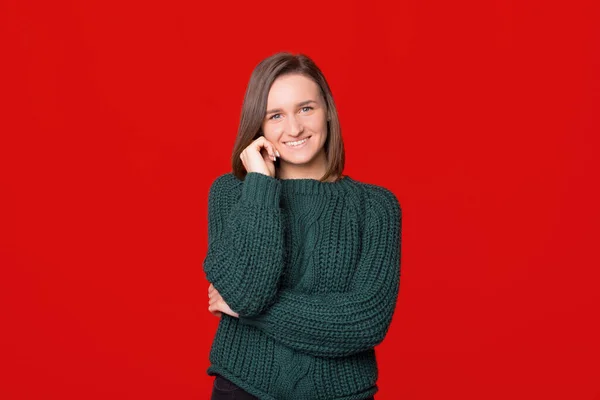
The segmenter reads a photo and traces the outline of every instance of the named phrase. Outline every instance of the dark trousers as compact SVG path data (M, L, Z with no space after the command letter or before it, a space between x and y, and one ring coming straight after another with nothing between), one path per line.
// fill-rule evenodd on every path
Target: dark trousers
M216 373L213 385L213 389L212 394L210 400L259 400L259 398L248 393L229 380L222 376ZM371 397L364 400L374 400L374 396Z

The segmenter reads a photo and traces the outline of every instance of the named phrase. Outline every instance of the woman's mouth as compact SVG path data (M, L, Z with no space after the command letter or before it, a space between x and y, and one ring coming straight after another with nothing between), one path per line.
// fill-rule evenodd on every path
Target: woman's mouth
M294 141L284 142L284 143L288 148L297 149L303 147L306 143L310 137L310 136L298 141Z

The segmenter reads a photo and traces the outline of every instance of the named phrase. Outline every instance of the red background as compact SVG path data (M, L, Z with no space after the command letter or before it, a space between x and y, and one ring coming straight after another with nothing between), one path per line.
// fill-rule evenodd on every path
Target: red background
M0 176L0 293L2 321L0 399L209 399L212 379L205 374L210 346L219 320L208 312L207 283L201 266L206 250L207 190L215 177L228 171L243 97L251 71L260 60L280 50L306 53L321 67L332 87L341 119L347 154L346 174L358 180L386 186L396 193L403 207L402 277L398 308L385 341L377 349L380 371L378 399L600 399L599 254L598 144L600 93L600 51L598 2L480 0L317 3L313 2L223 2L69 1L36 2L0 0L0 26L2 53Z

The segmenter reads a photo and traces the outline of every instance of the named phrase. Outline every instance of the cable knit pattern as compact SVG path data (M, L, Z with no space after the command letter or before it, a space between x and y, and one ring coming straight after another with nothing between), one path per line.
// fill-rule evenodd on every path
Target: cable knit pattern
M260 399L355 400L368 398L377 392L378 370L374 347L383 341L392 320L399 292L401 236L401 207L394 193L383 187L357 181L348 176L335 182L323 182L313 179L279 179L251 171L241 182L232 172L221 175L211 185L208 203L209 246L203 265L206 276L240 318L223 314L210 351L208 375L220 374Z

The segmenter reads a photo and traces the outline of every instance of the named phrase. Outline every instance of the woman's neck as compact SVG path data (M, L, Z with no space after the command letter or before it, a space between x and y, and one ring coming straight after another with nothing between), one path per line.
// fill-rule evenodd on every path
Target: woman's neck
M327 167L327 160L325 152L321 151L311 162L305 164L299 165L288 163L280 159L280 164L278 168L276 168L276 177L281 180L292 179L311 179L320 180L322 176L326 173ZM335 176L327 178L326 182L331 182L335 181L339 178Z

